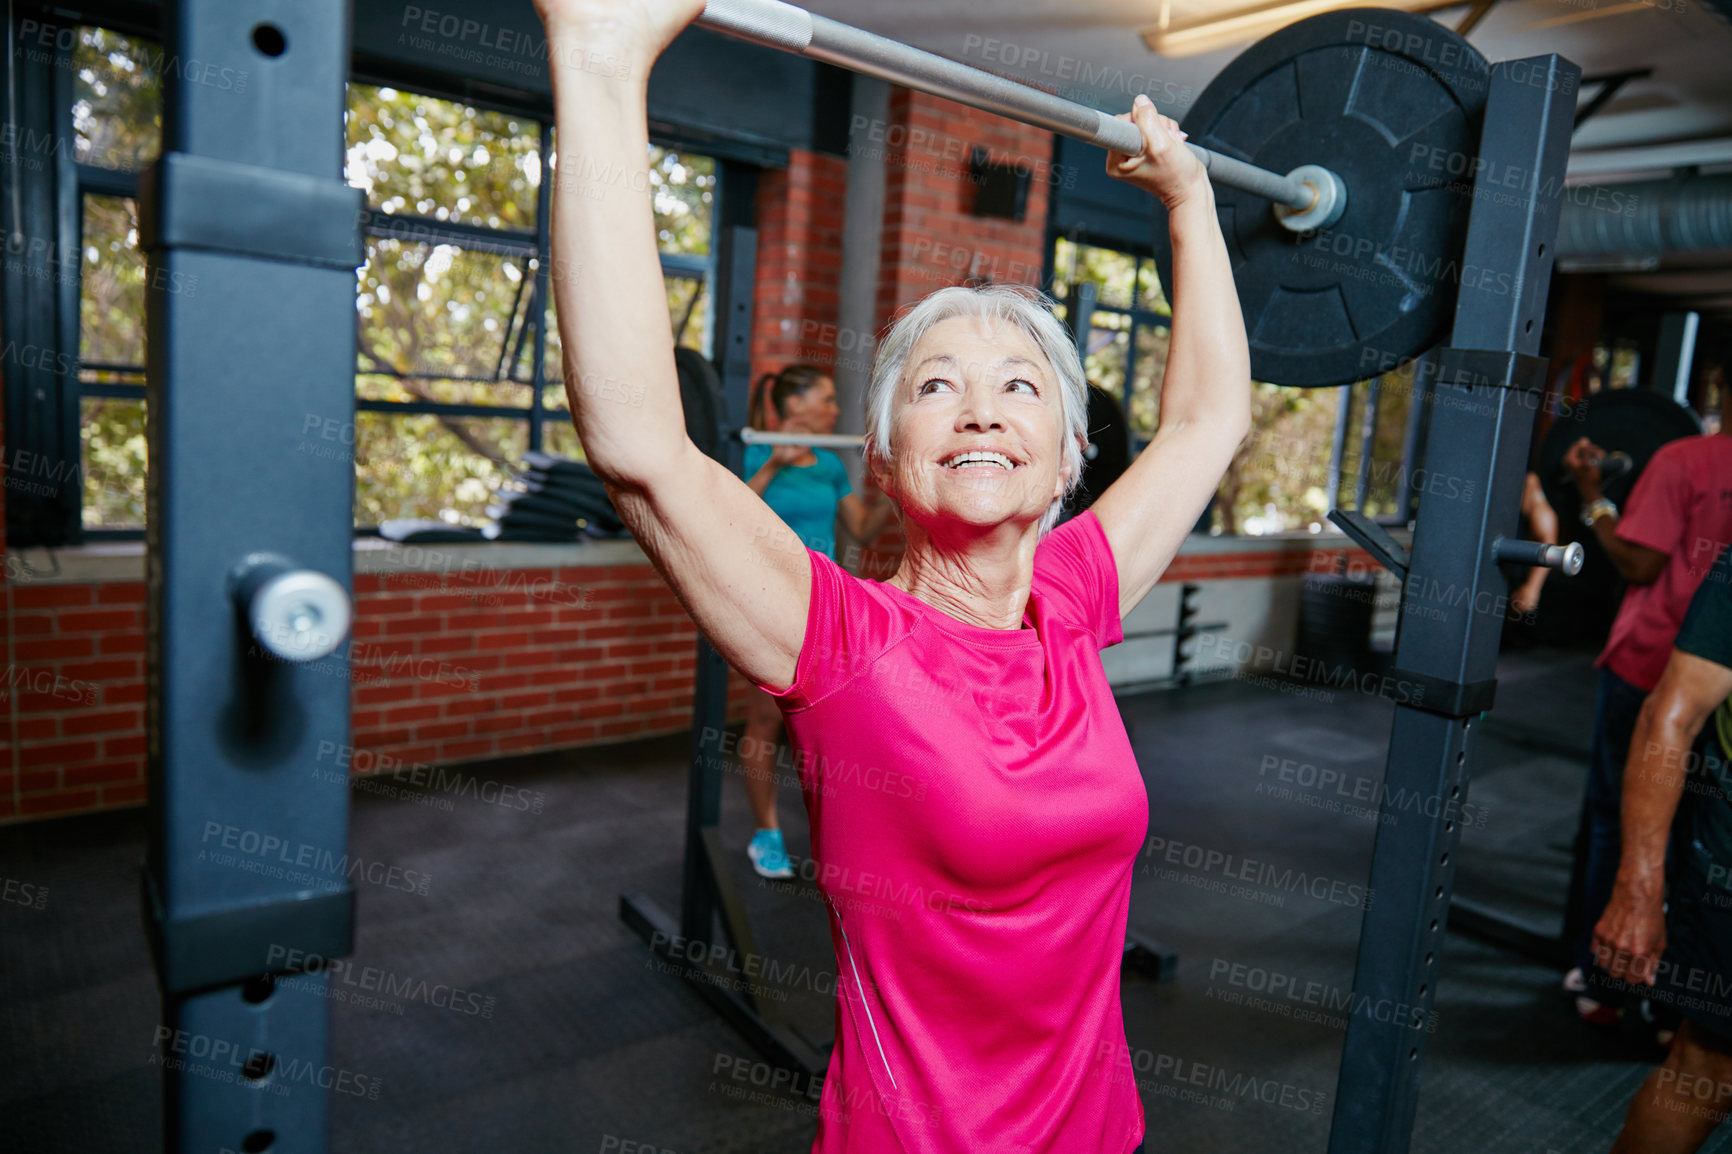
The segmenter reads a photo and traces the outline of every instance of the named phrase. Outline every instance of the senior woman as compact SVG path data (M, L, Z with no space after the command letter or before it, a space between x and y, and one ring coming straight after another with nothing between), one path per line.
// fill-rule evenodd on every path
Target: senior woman
M1032 290L944 288L914 306L880 344L868 401L867 466L903 516L907 546L899 571L883 584L852 577L801 541L743 482L697 450L684 433L650 206L640 192L647 151L646 77L657 54L701 10L699 0L536 0L548 32L560 152L553 230L556 298L571 408L586 455L634 535L705 634L736 668L779 701L797 757L839 974L835 1045L822 1092L815 1152L1127 1154L1144 1132L1119 1003L1119 975L1134 862L1147 828L1147 795L1098 656L1179 549L1249 427L1249 357L1211 187L1173 125L1140 99L1129 116L1144 132L1141 154L1109 157L1109 171L1158 195L1167 206L1175 256L1174 316L1158 436L1085 514L1048 533L1081 469L1087 389L1073 344ZM621 402L618 380L645 385L641 406ZM586 173L627 175L586 185Z

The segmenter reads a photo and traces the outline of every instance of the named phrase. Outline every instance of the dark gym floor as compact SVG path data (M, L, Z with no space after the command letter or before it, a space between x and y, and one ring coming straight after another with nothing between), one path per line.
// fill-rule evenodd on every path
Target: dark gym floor
M426 894L363 885L354 969L379 967L402 996L332 1002L333 1064L377 1084L377 1099L334 1093L331 1149L349 1153L619 1150L629 1141L674 1154L805 1154L817 1125L802 1101L746 1103L727 1096L714 1072L755 1056L690 988L652 967L647 949L616 917L620 891L635 888L677 905L687 740L685 736L465 767L480 782L508 783L546 795L539 813L464 795L409 798L356 788L351 853L429 875ZM1339 1012L1304 1021L1246 1003L1269 973L1343 992L1350 987L1360 912L1350 902L1295 893L1223 894L1150 873L1136 878L1131 924L1181 954L1177 980L1158 984L1127 975L1122 1000L1149 1124L1150 1154L1324 1151L1343 1032ZM145 816L137 810L0 830L0 875L47 890L41 909L0 902L0 1148L27 1152L160 1150L160 1071L153 1063L158 1007L135 898ZM1365 882L1373 819L1333 806L1380 781L1391 706L1375 697L1335 690L1331 701L1241 680L1130 696L1121 703L1150 790L1151 835L1295 868L1352 887ZM1578 1024L1551 970L1452 932L1448 941L1413 1148L1422 1154L1564 1154L1605 1151L1653 1057L1634 1040ZM1591 718L1593 676L1586 654L1532 650L1505 656L1496 708L1479 742L1458 891L1554 929L1559 922ZM829 1039L831 957L821 908L808 886L762 887L734 855L762 952L789 969L787 1011L806 1034ZM1242 1092L1200 1103L1178 1097L1195 1063L1220 1068ZM725 783L724 835L742 847L750 823L739 784ZM783 789L781 808L792 852L808 847L798 790ZM448 986L473 994L454 1007L427 991ZM1318 789L1307 765L1343 775ZM1732 1150L1725 1134L1706 1149Z

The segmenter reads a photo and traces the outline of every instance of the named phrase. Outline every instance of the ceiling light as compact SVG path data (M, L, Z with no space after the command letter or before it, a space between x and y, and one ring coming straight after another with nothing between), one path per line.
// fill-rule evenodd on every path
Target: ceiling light
M1328 11L1358 6L1360 0L1280 0L1274 3L1242 3L1225 9L1213 0L1159 0L1158 23L1141 31L1146 46L1165 57L1188 57L1221 48L1251 42L1299 20ZM1461 0L1388 0L1380 6L1415 13L1425 13L1464 6Z

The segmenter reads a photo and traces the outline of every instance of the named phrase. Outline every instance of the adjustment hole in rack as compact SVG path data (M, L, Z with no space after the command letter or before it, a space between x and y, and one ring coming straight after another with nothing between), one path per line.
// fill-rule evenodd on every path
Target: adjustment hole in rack
M273 58L280 57L286 51L287 43L285 34L273 24L263 23L253 28L251 38L255 47L262 55Z

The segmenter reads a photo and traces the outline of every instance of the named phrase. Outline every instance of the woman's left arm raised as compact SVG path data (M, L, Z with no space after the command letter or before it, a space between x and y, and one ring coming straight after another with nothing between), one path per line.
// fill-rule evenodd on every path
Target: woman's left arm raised
M1114 553L1118 569L1121 616L1129 613L1154 586L1197 521L1251 426L1249 349L1227 250L1217 219L1213 189L1199 160L1185 146L1176 124L1139 96L1128 118L1142 128L1145 149L1136 158L1110 152L1107 172L1158 195L1167 208L1173 258L1173 285L1166 286L1173 309L1169 354L1160 399L1159 427L1155 437L1126 472L1091 505Z

